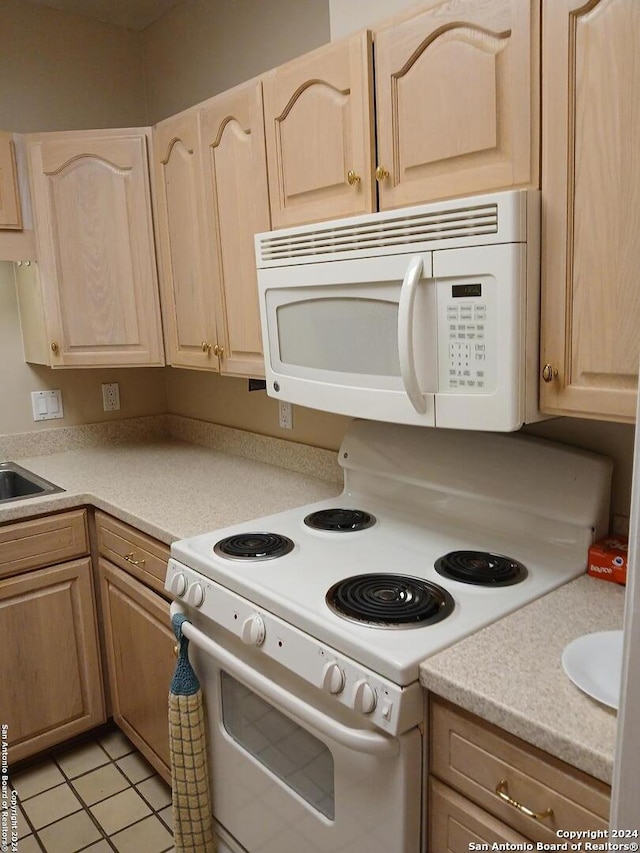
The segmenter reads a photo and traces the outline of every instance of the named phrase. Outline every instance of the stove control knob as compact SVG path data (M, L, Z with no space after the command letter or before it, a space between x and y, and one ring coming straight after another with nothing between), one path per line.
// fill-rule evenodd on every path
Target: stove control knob
M205 593L203 588L200 583L195 583L191 588L191 600L194 606L199 608L203 604L205 597Z
M354 696L354 710L363 714L369 714L375 709L377 702L377 695L375 691L366 680L361 680L356 682Z
M343 672L337 663L331 662L326 665L324 669L322 685L323 689L333 695L339 694L343 691L345 684L345 677Z
M261 646L265 639L266 631L263 618L258 614L254 614L246 619L243 624L242 631L242 641L249 645Z
M187 580L183 572L178 572L174 577L171 583L171 590L179 597L183 597L187 589Z

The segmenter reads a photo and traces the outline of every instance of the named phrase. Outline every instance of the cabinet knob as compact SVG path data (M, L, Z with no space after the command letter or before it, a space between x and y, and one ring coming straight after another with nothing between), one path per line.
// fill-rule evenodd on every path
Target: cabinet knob
M222 358L224 354L224 347L217 344L215 344L213 348L213 354L218 357Z
M210 354L212 349L212 345L206 341L202 341L201 346L202 352L208 354Z
M378 182L380 182L389 177L389 172L382 166L377 166L375 173L375 177Z
M545 382L548 383L550 382L558 376L558 369L554 367L550 363L546 363L543 368L542 373L542 377Z
M362 178L353 170L349 170L347 174L347 181L350 186L353 186L359 184Z
M51 346L51 349L54 354L58 354L59 350L59 346L56 342L52 342L50 346Z

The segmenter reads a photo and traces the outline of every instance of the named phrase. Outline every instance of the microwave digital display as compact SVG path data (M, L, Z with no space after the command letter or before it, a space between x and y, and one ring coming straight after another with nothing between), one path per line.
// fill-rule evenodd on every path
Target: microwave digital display
M482 287L481 283L472 283L468 284L464 284L452 285L452 298L459 298L480 297L482 294Z

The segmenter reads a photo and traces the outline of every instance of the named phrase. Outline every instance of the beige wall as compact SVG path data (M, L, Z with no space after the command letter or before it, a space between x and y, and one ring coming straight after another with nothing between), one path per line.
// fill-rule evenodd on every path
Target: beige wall
M81 16L32 5L22 0L3 0L0 4L0 128L21 132L118 126L135 126L147 123L140 33L126 30Z
M138 125L146 123L146 107L139 34L86 18L32 5L21 0L3 0L0 4L0 128L23 132L31 131ZM53 370L24 363L12 265L0 262L0 434L163 412L167 410L163 370ZM31 412L30 391L47 389L62 389L65 419L34 423ZM117 381L120 385L122 410L114 413L104 413L101 401L101 382Z
M211 0L184 0L179 5L144 31L143 44L147 78L149 117L151 124L329 41L329 9L327 0L227 0L218 3Z
M166 399L163 369L127 369L55 370L46 367L29 365L24 362L12 264L0 261L0 434L13 433L53 427L89 423L143 415L162 413L166 412ZM33 422L30 391L60 389L62 393L65 418L49 421ZM105 382L118 382L120 386L121 411L105 413L102 407L101 384Z
M329 0L330 24L331 40L337 40L358 30L373 27L386 19L404 11L413 5L418 4L422 0Z

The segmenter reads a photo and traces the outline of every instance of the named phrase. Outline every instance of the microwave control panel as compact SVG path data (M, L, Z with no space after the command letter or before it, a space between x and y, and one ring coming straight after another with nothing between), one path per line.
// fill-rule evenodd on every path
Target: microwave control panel
M438 391L443 392L483 395L494 392L496 383L495 361L496 357L496 324L494 298L496 281L489 276L476 279L438 280L438 329L439 373Z

